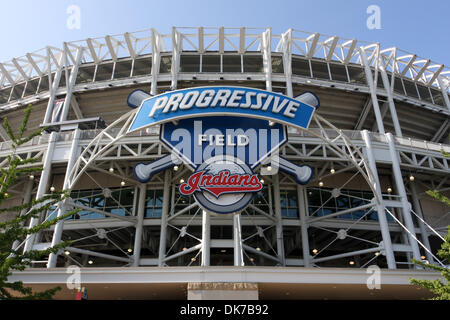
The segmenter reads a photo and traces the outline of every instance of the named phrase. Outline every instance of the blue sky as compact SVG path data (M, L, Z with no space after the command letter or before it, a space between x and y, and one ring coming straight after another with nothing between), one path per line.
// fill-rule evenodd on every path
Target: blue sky
M308 1L296 0L173 0L169 1L139 0L130 1L102 0L1 0L0 20L1 40L0 61L6 61L49 45L61 47L63 42L147 29L153 27L163 33L170 32L172 26L272 27L274 33L281 33L289 28L381 43L383 48L395 46L407 51L449 66L450 35L450 1L446 0L409 1L401 0L391 1L367 0L312 0ZM381 29L369 30L366 25L366 21L369 16L366 12L367 7L374 4L381 8ZM69 30L66 26L68 15L66 11L70 5L77 5L81 10L81 28Z

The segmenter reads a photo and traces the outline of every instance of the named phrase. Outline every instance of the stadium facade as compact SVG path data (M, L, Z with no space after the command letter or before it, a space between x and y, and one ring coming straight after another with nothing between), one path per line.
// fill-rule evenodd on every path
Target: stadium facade
M412 258L442 265L435 255L449 224L448 208L426 195L425 190L439 190L445 194L449 188L449 162L440 151L449 152L450 106L449 92L450 70L445 66L395 48L382 48L379 44L289 29L278 36L271 29L239 28L173 28L170 34L162 34L154 29L65 43L62 48L49 47L0 64L0 111L16 128L22 122L25 105L34 104L28 131L45 126L47 131L16 151L23 158L37 157L44 170L23 178L13 189L6 207L62 189L70 189L71 197L40 218L28 222L29 227L77 207L81 212L46 231L15 244L26 250L45 248L62 240L74 241L70 247L44 260L33 262L33 267L12 276L38 289L61 285L64 289L57 297L72 299L75 293L64 285L73 274L69 266L78 266L81 273L81 285L88 288L90 298L124 299L248 298L418 298L430 295L409 284L409 278L434 279L437 274L419 269L411 262ZM311 91L320 103L306 126L277 124L286 130L286 138L278 152L279 169L292 163L292 170L279 170L270 162L273 155L252 168L262 185L238 214L210 214L198 198L182 196L179 186L189 179L194 169L184 160L155 171L147 182L136 176L136 164L158 161L172 152L160 137L161 128L184 126L182 122L174 119L129 130L143 104L131 110L128 96L137 89L147 98L182 89L192 93L198 87L249 89L292 100ZM3 141L0 146L0 163L11 151L6 132L0 132ZM293 171L303 167L314 169L310 179L299 182ZM368 289L380 280L382 289Z

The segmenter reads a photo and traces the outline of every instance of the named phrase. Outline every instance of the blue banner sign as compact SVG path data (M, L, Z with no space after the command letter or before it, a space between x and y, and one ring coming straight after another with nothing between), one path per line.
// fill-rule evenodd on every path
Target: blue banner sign
M235 116L257 118L294 126L304 128L308 127L315 109L319 107L318 100L315 95L309 92L296 98L291 98L281 94L252 88L226 86L200 87L172 91L148 98L142 101L138 111L128 132L154 125L186 118L212 116Z

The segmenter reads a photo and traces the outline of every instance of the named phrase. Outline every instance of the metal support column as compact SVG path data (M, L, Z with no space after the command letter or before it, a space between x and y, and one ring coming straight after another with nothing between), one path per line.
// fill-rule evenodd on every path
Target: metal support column
M146 196L147 188L146 184L139 184L139 196L138 203L137 220L135 229L135 235L133 253L133 260L132 267L138 267L140 258L142 240L143 228L143 224L145 213Z
M445 86L444 82L441 77L442 76L438 76L437 78L439 86L440 86L441 90L444 100L445 104L447 107L450 112L450 100L448 95L446 86Z
M61 121L63 121L67 120L67 117L69 112L69 108L72 102L72 92L76 82L79 64L80 64L83 54L83 50L84 48L80 46L77 50L75 61L70 75L69 81L67 84L66 88L67 90L63 108L61 117ZM67 74L68 70L66 67L66 72Z
M50 176L52 159L57 136L57 132L52 132L49 138L48 145L43 163L43 169L41 173L40 179L36 196L36 200L44 196L48 188L48 184ZM24 248L24 253L32 249L37 234L31 234L27 236ZM30 219L29 228L31 228L35 226L39 223L40 217L34 217Z
M63 191L69 187L69 176L72 169L78 157L78 144L81 132L78 128L73 133L73 138L69 158L67 163L66 172L63 185ZM61 242L64 221L59 221L55 226L52 239L51 246L53 247ZM52 268L56 267L58 254L50 253L47 266L48 268ZM63 216L66 212L66 206L65 204L66 200L59 203L59 207L57 217Z
M304 267L311 267L310 260L310 250L309 246L308 227L308 202L306 192L306 186L297 185L298 206L299 210L299 214L301 226L301 231L302 245L303 257Z
M391 116L395 131L396 136L401 137L402 137L402 133L399 121L396 110L395 104L393 99L392 92L393 87L390 84L385 67L385 65L382 57L380 54L379 61L379 68L383 84L384 87L387 93L388 100L388 104Z
M289 29L288 31L282 34L282 40L283 60L283 64L286 81L286 95L290 97L293 97L292 81L292 29Z
M359 50L361 59L364 69L367 83L368 83L372 101L372 105L374 109L375 116L379 132L383 134L385 133L382 117L377 97L376 92L376 85L373 78L372 73L366 55L364 48L361 47Z
M171 201L170 197L170 193L171 171L167 169L164 173L163 201L162 206L161 224L160 239L159 251L158 260L158 266L161 267L164 265L164 259L166 255L167 228L167 224L169 211L169 205Z
M56 71L54 80L50 89L50 95L43 123L45 124L51 122L51 118L53 110L54 101L56 96L56 92L59 86L63 68L63 63L64 53L62 53L60 58L58 62L58 67Z
M281 210L280 188L279 183L279 173L274 175L273 176L273 184L274 200L274 204L276 224L276 229L277 251L277 255L282 265L285 266L284 248L283 233Z
M265 74L266 82L266 90L268 91L272 91L272 82L271 78L272 74L271 48L271 44L272 32L271 28L268 28L266 31L261 34L261 47L263 58L263 65Z
M210 264L210 215L207 211L203 210L202 213L202 236L201 257L201 266L209 266Z
M157 31L153 29L152 30L151 38L152 48L152 69L151 88L150 92L153 96L157 94L157 79L159 74L161 57L160 53L161 49L161 37Z
M182 41L181 34L177 31L175 27L172 27L172 57L171 76L172 78L171 83L171 90L173 90L177 89L177 79L179 71L180 59L180 55L182 47Z
M234 266L244 266L243 251L242 239L241 230L241 223L240 219L241 215L236 213L233 217L233 231L234 253Z
M424 219L424 218L417 191L416 185L414 182L410 182L411 198L412 196L413 205L415 213L422 219ZM429 242L428 231L425 225L422 221L418 221L421 232L422 243L431 251L430 243ZM427 259L430 263L434 263L434 260L431 254L427 251L426 250L426 255Z
M392 162L392 166L395 182L402 205L402 211L405 223L405 225L408 230L408 236L413 255L416 260L420 260L420 252L417 240L413 238L416 237L414 225L411 215L411 206L407 198L406 191L404 186L397 153L394 141L394 138L391 133L387 133L386 136L389 147Z
M361 133L362 138L365 143L366 147L366 151L370 169L373 176L369 175L369 179L372 185L375 190L380 202L376 206L378 214L378 218L383 241L384 249L387 262L389 269L396 269L396 264L390 235L389 228L386 216L385 207L381 191L381 186L377 172L376 163L372 148L371 139L367 130L363 130Z

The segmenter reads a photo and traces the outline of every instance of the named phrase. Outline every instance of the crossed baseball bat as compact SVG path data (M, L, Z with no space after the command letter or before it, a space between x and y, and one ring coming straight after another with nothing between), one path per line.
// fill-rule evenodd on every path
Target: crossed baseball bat
M134 168L134 172L139 181L143 183L150 181L154 175L160 172L173 167L182 163L180 159L172 154L169 154L149 163L138 163ZM276 168L277 166L281 171L285 172L294 177L297 183L302 184L307 184L313 175L313 169L307 165L298 165L283 158L276 155L271 157L271 166ZM127 102L130 107L134 108L139 107L142 101L150 97L151 96L143 91L135 91L128 97ZM309 92L306 92L301 95L295 97L296 100L308 105L315 107L319 106L319 101L315 95Z

